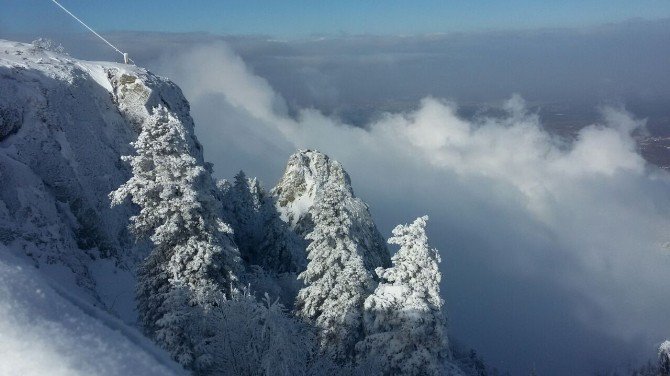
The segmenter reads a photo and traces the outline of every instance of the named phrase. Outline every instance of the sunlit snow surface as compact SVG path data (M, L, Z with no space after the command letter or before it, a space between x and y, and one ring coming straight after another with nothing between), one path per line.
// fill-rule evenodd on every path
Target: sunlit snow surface
M139 333L112 316L74 296L63 296L44 278L40 277L34 267L8 256L8 250L0 245L0 375L7 375L166 375L180 372L178 366Z

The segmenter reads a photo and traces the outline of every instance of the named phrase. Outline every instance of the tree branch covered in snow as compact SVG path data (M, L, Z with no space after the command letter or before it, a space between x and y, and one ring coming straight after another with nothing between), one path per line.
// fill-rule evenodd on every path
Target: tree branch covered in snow
M133 175L125 184L110 194L113 206L122 203L128 196L140 209L139 213L131 218L131 230L139 237L149 237L155 247L139 270L137 295L140 318L145 329L183 365L191 367L209 355L206 349L199 348L198 337L203 333L195 333L192 323L197 321L193 316L207 315L210 308L222 304L237 289L238 275L241 268L238 250L231 238L231 230L219 218L220 204L213 195L214 187L210 176L203 166L197 163L184 126L164 106L158 106L143 125L141 133L133 144L138 155L122 158L132 166Z
M365 301L365 338L356 345L359 356L373 356L382 360L386 374L419 375L441 375L443 361L449 357L449 353L446 332L446 319L442 310L444 303L439 294L439 286L441 274L438 268L440 257L437 250L429 248L425 228L428 217L424 216L416 219L412 224L397 226L393 231L394 236L389 239L389 243L399 245L400 249L392 258L393 266L386 269L378 268L377 273L382 280L374 291Z

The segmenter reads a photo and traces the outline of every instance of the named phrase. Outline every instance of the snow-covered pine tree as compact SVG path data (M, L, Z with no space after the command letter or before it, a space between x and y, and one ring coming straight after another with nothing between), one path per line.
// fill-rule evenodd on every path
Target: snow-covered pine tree
M670 376L670 341L666 340L659 346L658 353L658 376Z
M365 338L355 346L360 360L369 357L377 359L386 367L385 374L402 375L441 375L443 363L449 353L446 332L446 320L443 310L443 301L440 297L439 286L441 275L438 266L440 259L438 251L429 247L425 229L428 216L417 218L411 225L399 225L393 231L393 235L388 242L399 245L400 249L392 258L393 266L386 269L378 268L377 273L381 280L374 293L366 299L364 319Z
M288 224L282 220L276 208L272 197L267 197L263 204L262 211L263 216L262 218L264 232L262 237L256 248L256 256L257 264L267 270L276 273L297 273L303 271L306 267L305 244L306 242L290 228Z
M372 273L376 267L387 267L391 265L390 256L384 239L379 232L373 220L368 207L361 199L355 196L351 184L351 179L340 163L315 150L300 150L289 158L284 175L270 194L274 200L275 207L281 216L282 220L286 222L294 232L300 236L305 243L309 242L305 237L314 229L314 209L326 190L336 186L343 191L346 202L346 207L352 221L350 234L356 243L363 248L361 252L366 268Z
M261 221L261 209L264 194L262 189L255 178L247 178L242 169L234 178L233 183L225 186L219 184L221 189L226 189L222 192L223 216L227 223L231 225L234 230L234 239L239 248L242 259L248 263L254 264L255 252L255 247L262 235L263 228Z
M142 126L141 133L133 144L137 155L122 158L132 166L133 177L110 195L113 205L121 203L128 197L139 207L139 214L131 218L130 228L138 238L149 237L155 247L139 269L137 297L140 320L147 333L171 353L174 358L187 367L194 367L199 358L207 358L206 350L199 343L203 340L192 323L200 321L195 316L201 315L210 307L219 305L235 288L240 267L239 251L231 238L231 229L220 220L220 204L214 195L214 186L210 175L195 157L195 140L191 138L183 124L160 104Z
M272 273L298 272L304 270L306 263L304 250L306 245L299 236L292 231L286 223L282 221L274 203L274 198L268 196L256 178L248 178L241 170L235 177L233 183L223 180L217 183L223 205L223 219L233 227L235 241L239 248L242 258L249 265L261 266L265 272Z
M314 212L314 230L306 236L311 242L307 249L308 264L306 270L298 276L306 285L299 293L296 302L297 315L314 325L319 331L319 341L323 351L341 364L353 359L355 345L362 337L362 313L364 300L374 287L371 273L364 267L364 257L361 253L363 248L353 240L355 236L350 233L352 224L351 214L346 208L345 192L338 186L329 186L324 191L324 196L319 202Z

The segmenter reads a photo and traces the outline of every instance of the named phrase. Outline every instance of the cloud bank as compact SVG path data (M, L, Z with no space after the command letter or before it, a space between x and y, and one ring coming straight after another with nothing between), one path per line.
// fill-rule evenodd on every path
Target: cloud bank
M260 177L269 188L281 174L287 157L298 148L315 148L342 162L351 175L356 193L369 203L383 233L422 214L430 214L429 232L433 245L443 253L444 295L449 310L451 335L478 349L491 365L522 375L534 367L545 375L590 374L593 370L638 363L654 355L654 347L669 335L666 322L670 307L665 291L670 279L670 254L666 245L670 240L670 176L646 163L638 154L631 133L646 124L621 108L601 108L599 122L580 130L574 140L562 139L545 131L537 113L530 111L520 96L514 95L504 103L499 116L477 116L467 119L459 115L457 104L435 97L425 97L410 111L384 113L364 126L352 126L312 108L291 108L266 80L254 74L244 61L224 43L213 42L165 55L154 69L178 83L191 103L198 135L218 176L230 177L239 169Z

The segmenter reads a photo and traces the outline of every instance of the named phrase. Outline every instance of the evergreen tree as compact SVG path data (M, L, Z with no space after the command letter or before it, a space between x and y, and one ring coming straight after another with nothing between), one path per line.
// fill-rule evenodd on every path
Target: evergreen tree
M341 363L347 362L353 358L355 344L362 336L362 311L365 298L371 291L374 283L371 274L364 266L362 247L354 241L355 237L351 232L352 219L345 202L345 194L340 187L331 186L325 189L323 198L319 202L314 212L314 230L306 236L311 242L307 248L308 264L306 270L298 276L306 285L299 293L296 302L297 314L319 330L319 340L322 350Z
M306 260L305 251L306 243L301 237L291 230L288 224L282 220L275 207L273 198L267 198L263 205L263 235L256 248L256 260L258 265L269 271L276 273L297 273L305 270L306 264Z
M217 183L223 205L223 218L233 227L235 241L239 248L242 258L249 265L261 266L266 272L275 273L298 272L304 270L306 262L304 250L306 246L300 237L292 231L286 223L282 221L274 203L274 199L268 196L255 178L247 178L242 170L235 176L233 184L224 180Z
M137 297L140 320L147 333L166 349L184 366L193 367L209 356L201 344L207 331L197 325L210 308L221 304L228 294L234 293L240 266L239 253L231 237L231 229L219 219L220 204L214 195L215 191L211 176L196 158L195 141L188 133L183 124L160 104L142 126L141 133L133 144L137 155L122 158L131 164L133 176L118 189L110 194L113 206L122 202L129 197L139 208L139 214L131 218L131 229L138 238L149 237L155 247L139 269Z
M261 208L264 197L263 191L255 178L251 179L246 177L244 171L240 171L234 178L233 184L219 184L222 190L223 216L227 223L231 225L234 230L234 239L239 248L242 259L248 263L254 264L253 260L255 257L255 247L262 235Z
M443 362L449 353L446 335L446 320L442 310L443 302L439 293L439 285L441 277L438 267L440 260L437 250L429 248L425 228L428 217L424 216L417 219L411 225L399 225L393 231L393 236L388 243L400 245L400 249L392 258L393 266L386 269L378 268L377 273L381 280L374 293L366 299L364 323L366 336L356 347L359 357L371 357L379 359L385 366L385 374L414 375L441 375Z
M670 341L666 340L659 346L658 353L658 372L659 376L670 376Z

